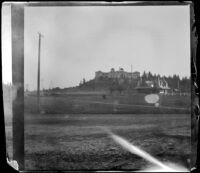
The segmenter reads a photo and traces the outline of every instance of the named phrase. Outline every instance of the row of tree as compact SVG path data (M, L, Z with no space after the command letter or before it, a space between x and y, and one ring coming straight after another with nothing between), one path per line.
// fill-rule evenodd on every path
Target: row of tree
M101 77L97 79L94 79L87 81L83 78L80 83L79 86L77 86L70 88L66 88L62 89L58 87L55 87L51 89L45 89L45 91L50 91L48 90L55 91L59 91L64 90L62 91L75 90L110 90L111 93L116 90L120 92L124 91L125 90L131 90L137 87L139 82L144 81L142 82L149 81L155 81L159 79L157 78L164 78L167 82L170 89L182 92L190 92L191 86L191 79L190 77L186 77L180 78L180 76L179 75L167 76L162 76L155 74L150 73L152 72L146 72L144 71L140 77L141 78L135 79L122 78L118 79L113 79L106 77ZM7 93L8 88L12 88L12 85L7 85L3 84L4 94L5 92Z
M172 76L162 76L154 74L154 75L150 72L146 72L144 71L141 77L144 81L148 80L150 81L154 81L159 78L163 78L167 81L168 85L171 89L178 90L181 92L190 92L191 84L191 77L186 77L180 78L180 76L175 74Z
M156 81L160 78L160 79L163 78L168 84L169 88L170 88L175 91L184 92L190 92L191 80L189 76L189 78L185 77L181 78L180 77L179 75L167 76L162 76L155 74L150 73L152 72L146 72L144 71L140 78L136 79L130 79L126 78L118 79L113 79L106 77L99 77L101 78L91 80L86 82L86 80L84 79L80 82L79 87L80 89L93 90L98 90L105 89L110 90L111 93L116 90L117 90L121 93L124 90L130 90L136 88L137 85L138 87L138 83L149 81L155 82Z

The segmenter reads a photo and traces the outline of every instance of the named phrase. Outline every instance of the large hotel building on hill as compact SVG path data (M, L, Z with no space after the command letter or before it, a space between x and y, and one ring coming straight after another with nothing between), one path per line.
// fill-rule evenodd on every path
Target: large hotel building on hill
M124 68L119 68L118 72L117 70L116 72L114 68L113 68L109 71L111 72L105 72L99 71L95 72L95 78L97 79L101 77L116 78L127 78L132 79L130 78L136 79L140 77L140 72L137 71L133 72L127 72L122 69Z

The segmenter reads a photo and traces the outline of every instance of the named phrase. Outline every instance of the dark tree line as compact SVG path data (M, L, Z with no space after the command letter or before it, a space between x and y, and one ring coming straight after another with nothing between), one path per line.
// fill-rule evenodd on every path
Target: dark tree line
M143 81L149 80L150 81L154 81L158 79L159 78L163 78L167 81L168 85L171 89L175 89L180 91L183 92L190 92L191 84L191 79L190 77L186 77L180 78L180 76L175 74L172 76L162 76L154 74L154 75L150 72L146 72L144 71L141 77Z
M124 91L132 90L138 86L138 83L145 83L145 81L151 81L155 82L159 78L164 78L167 82L170 89L182 92L190 92L191 84L191 79L190 77L186 77L180 78L180 76L175 74L172 76L162 76L158 74L153 74L150 72L146 72L144 71L140 77L141 78L135 79L131 79L123 78L123 77L119 79L112 79L105 76L106 77L101 77L97 79L93 79L88 81L86 81L84 77L80 82L79 86L75 86L75 87L60 89L62 88L56 87L51 89L47 89L45 90L58 91L62 91L60 90L66 91L70 89L73 90L88 90L92 91L97 90L109 90L111 94L112 93L117 90L120 94Z

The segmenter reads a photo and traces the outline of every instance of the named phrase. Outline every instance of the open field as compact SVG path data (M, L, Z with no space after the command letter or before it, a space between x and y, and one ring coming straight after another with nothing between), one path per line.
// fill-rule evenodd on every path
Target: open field
M191 137L190 114L35 114L25 113L25 164L26 170L80 170L94 170L98 169L105 170L134 170L143 168L149 164L139 157L132 154L126 151L113 141L110 137L102 128L107 128L116 134L117 134L143 149L159 159L163 161L169 161L174 163L178 163L188 168L191 149L190 141Z
M102 95L73 94L71 95L65 95L42 97L41 102L42 114L36 114L36 96L25 96L25 166L27 170L31 170L35 169L40 170L89 170L94 169L111 170L135 170L143 168L149 164L146 161L126 151L113 141L107 133L102 128L109 128L113 133L117 134L143 149L159 159L163 161L168 161L180 164L188 168L191 149L191 117L188 111L175 109L175 110L151 107L144 100L144 95L135 95L135 97L128 97L124 95L115 95L113 96L107 95L106 99L102 99ZM160 95L160 100L159 102L162 107L176 107L185 108L190 107L190 97L186 96L170 96ZM6 120L7 150L12 159L12 124L10 112L6 111L5 120ZM136 107L133 105L145 105ZM11 110L11 106L9 108L5 110ZM108 114L109 112L116 114ZM130 114L122 114L123 112Z
M155 107L154 104L149 104L145 102L144 97L145 99L145 94L141 94L121 95L112 95L108 94L103 98L102 94L94 94L94 95L85 93L87 94L69 94L61 95L63 94L52 96L45 96L41 97L41 112L52 114L73 113L81 114L79 113L100 113L104 114L113 113L132 113L136 114L141 113L157 113L161 114L170 113L175 113L175 114L179 113L181 114L186 113L190 113L191 101L190 96L181 96L177 95L173 96L165 95L159 95L159 107ZM37 109L37 100L36 96L25 96L25 111L31 113L36 113Z

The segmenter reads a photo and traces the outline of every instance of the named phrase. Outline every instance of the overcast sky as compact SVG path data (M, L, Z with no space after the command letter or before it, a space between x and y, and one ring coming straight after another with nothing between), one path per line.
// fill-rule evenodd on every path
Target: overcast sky
M107 72L112 68L118 70L120 66L126 71L131 71L131 63L134 71L138 71L142 73L144 70L163 75L167 75L179 74L181 77L190 75L190 25L189 6L119 6L115 7L109 6L98 6L82 7L25 7L24 33L25 83L29 89L36 89L37 85L37 69L38 47L38 36L37 32L41 32L44 36L41 45L41 88L57 87L68 87L78 85L81 79L85 78L86 81L94 78L95 72L99 70Z

